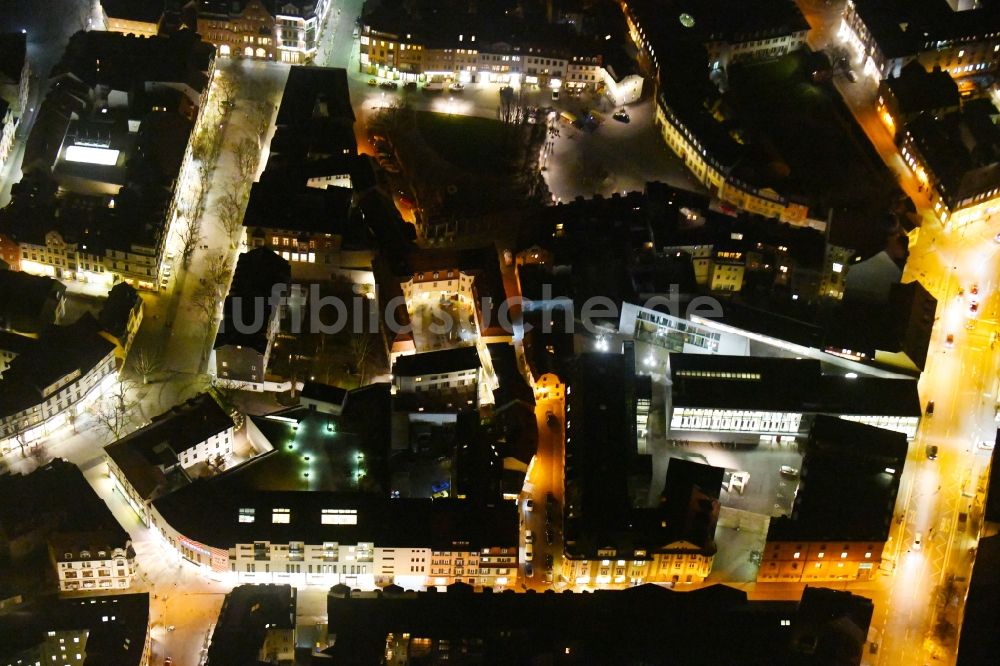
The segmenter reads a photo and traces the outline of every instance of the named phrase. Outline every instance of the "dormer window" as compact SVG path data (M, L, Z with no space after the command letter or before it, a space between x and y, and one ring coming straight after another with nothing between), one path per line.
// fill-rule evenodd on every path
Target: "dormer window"
M85 551L81 551L80 555L81 559L90 559L91 555L89 551L83 550Z

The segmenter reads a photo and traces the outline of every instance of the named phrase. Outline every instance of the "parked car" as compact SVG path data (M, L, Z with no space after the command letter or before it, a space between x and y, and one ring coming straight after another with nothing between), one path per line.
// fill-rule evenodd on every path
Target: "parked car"
M792 466L786 465L780 466L779 473L783 476L791 478L795 478L799 476L799 470Z
M559 90L552 90L551 95L551 99L554 100L558 100L560 95L560 94Z
M932 461L937 459L938 455L938 446L934 445L928 445L926 448L927 459Z
M532 544L533 542L533 534L532 530L529 529L525 531L525 543L528 544Z
M433 493L432 497L436 499L441 499L446 498L450 496L449 490L442 490Z
M373 87L377 85L377 80L374 78L370 78L367 83L368 85Z
M626 110L623 108L614 113L612 116L613 119L619 122L626 123L626 124L630 122L630 117Z
M932 416L934 414L935 404L933 400L927 402L925 410L925 414L928 416Z
M922 533L918 531L915 534L912 546L912 550L918 551L922 548Z
M408 91L415 91L417 88L417 83L414 81L409 81L404 84L404 89Z
M533 559L533 544L526 544L525 549L525 558L527 562Z
M399 85L397 82L391 81L385 81L381 83L380 82L379 87L388 90L394 90L398 89Z
M457 82L449 85L449 90L453 92L459 92L463 91L466 87L461 83Z
M525 571L525 576L529 578L533 577L533 565L529 562L525 564L524 573Z

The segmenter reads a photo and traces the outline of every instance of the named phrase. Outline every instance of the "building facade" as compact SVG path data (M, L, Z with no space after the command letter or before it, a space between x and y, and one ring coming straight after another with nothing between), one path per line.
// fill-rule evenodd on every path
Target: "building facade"
M201 0L198 5L198 33L217 47L220 55L278 61L291 64L304 64L312 60L317 52L321 28L331 5L330 0L281 0L272 4L256 0L246 0L236 3L225 0ZM268 8L274 6L274 13Z
M103 542L81 545L84 540L80 535L64 534L50 542L50 555L58 576L60 591L123 589L129 588L134 577L134 553L128 543L121 545L108 545Z

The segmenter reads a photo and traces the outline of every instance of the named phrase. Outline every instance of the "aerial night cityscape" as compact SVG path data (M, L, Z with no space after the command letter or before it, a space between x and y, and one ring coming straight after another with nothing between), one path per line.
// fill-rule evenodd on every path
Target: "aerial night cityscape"
M520 666L918 666L1000 664L1000 332L1000 0L0 0L0 666Z

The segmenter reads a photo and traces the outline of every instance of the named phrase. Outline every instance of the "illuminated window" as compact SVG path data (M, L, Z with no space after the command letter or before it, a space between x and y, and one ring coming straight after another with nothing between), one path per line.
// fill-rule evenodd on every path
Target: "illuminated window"
M841 557L842 559L847 557L847 552L845 551L841 553Z
M290 509L284 508L275 508L272 512L272 523L279 524L286 524L290 523Z
M819 552L817 556L821 559L824 557L824 553L823 552Z
M793 554L793 558L795 559L799 559L800 557L800 552L796 552Z
M337 524L338 525L357 525L357 511L352 509L323 509L321 516L321 523L325 525Z
M255 508L240 508L239 510L238 523L253 523L255 518Z
M866 559L871 558L872 554L871 552L867 552L866 551L865 556Z

